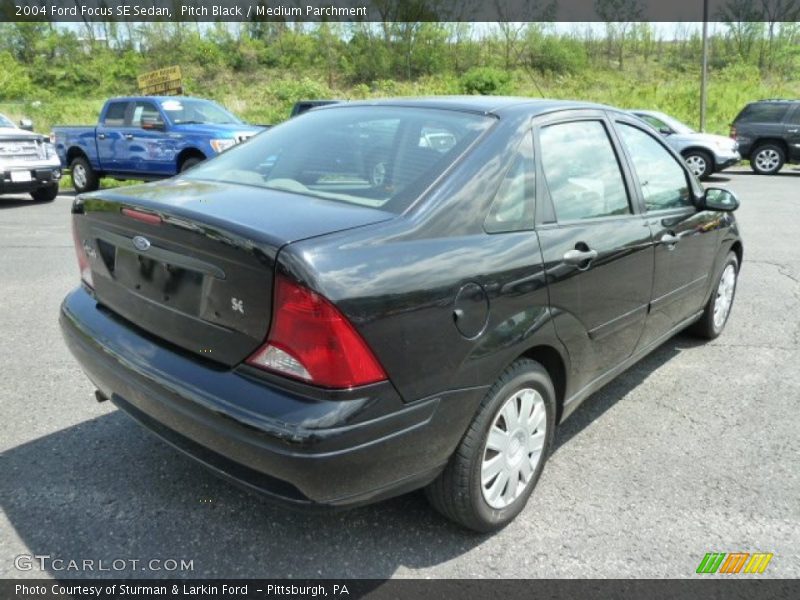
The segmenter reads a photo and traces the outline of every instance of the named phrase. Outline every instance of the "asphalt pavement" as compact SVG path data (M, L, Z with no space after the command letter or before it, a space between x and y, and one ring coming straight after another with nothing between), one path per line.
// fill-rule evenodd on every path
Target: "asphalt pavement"
M762 577L800 577L800 170L788 167L781 176L759 177L745 169L722 173L707 184L730 187L743 203L737 214L744 240L744 262L733 312L724 335L706 344L685 335L677 336L594 395L557 432L557 446L526 509L511 526L493 535L469 534L436 515L419 492L345 513L311 516L276 507L221 480L156 439L108 403L95 403L92 387L62 343L57 321L59 302L79 279L69 225L70 196L60 196L50 204L36 204L24 198L0 197L0 578L65 577L501 577L691 577L706 552L770 552L775 555ZM191 568L173 570L170 560L191 562Z

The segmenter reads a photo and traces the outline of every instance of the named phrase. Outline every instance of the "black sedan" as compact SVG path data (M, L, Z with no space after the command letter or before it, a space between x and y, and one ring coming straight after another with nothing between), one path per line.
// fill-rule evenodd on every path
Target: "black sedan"
M80 195L73 205L74 239L83 283L62 302L61 324L67 344L97 388L97 399L110 400L150 430L222 475L294 506L353 507L425 486L432 504L448 517L474 530L488 531L508 524L526 505L552 446L555 429L586 397L676 333L688 327L706 339L720 335L731 311L743 248L732 212L739 203L729 191L711 188L704 191L678 155L640 120L610 107L576 102L472 97L349 103L320 108L276 127L170 181Z

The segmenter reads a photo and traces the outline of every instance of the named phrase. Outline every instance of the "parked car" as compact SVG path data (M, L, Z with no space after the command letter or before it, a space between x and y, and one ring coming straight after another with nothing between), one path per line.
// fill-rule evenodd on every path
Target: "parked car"
M108 176L120 179L140 179L149 180L170 177L222 152L260 132L265 128L248 125L219 105L208 100L186 97L143 97L112 98L106 102L101 112L97 126L54 127L51 136L63 166L70 169L75 190L81 192L97 190L100 177Z
M486 532L506 525L524 508L552 448L555 429L592 393L687 326L705 339L720 335L730 315L743 247L732 211L739 205L733 194L718 188L703 189L678 155L650 127L626 112L595 104L491 97L468 97L350 103L321 108L285 123L171 180L80 195L72 206L74 238L82 282L62 303L60 322L67 344L98 391L146 427L217 472L294 506L352 507L423 487L440 512L468 528ZM375 184L362 175L374 138L352 134L378 126L394 136L383 180ZM443 152L420 143L426 129L455 142Z
M322 106L326 106L339 103L341 100L305 100L303 101L299 101L294 104L290 113L290 118L297 116L314 108Z
M8 118L0 113L0 173L3 177L0 181L0 194L10 194L29 193L35 201L49 202L57 198L59 181L61 177L61 167L54 148L46 137L18 127Z
M730 136L737 140L742 157L749 160L753 171L758 174L774 174L780 171L785 163L800 163L800 100L762 100L745 105L731 125Z
M701 179L705 179L714 173L721 171L741 161L736 142L725 136L697 132L678 120L661 112L646 110L633 110L631 112L648 123L664 136L667 143L683 157L692 172Z

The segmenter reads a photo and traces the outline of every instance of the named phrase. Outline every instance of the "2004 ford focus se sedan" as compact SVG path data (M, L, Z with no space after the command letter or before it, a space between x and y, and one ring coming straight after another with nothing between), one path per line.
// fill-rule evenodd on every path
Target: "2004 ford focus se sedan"
M68 345L99 392L146 427L222 475L293 505L338 507L358 505L424 487L433 505L446 516L474 530L489 531L506 525L523 509L542 471L558 425L594 391L677 332L688 327L706 339L719 336L730 314L743 249L732 212L739 203L727 190L703 190L678 156L645 123L618 110L594 104L507 98L436 98L340 104L308 112L168 181L78 196L73 207L73 228L82 284L63 301L60 323Z

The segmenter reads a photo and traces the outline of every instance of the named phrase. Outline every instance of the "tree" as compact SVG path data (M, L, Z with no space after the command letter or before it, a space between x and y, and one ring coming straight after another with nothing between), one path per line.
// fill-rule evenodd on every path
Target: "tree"
M623 69L626 33L632 22L641 19L643 12L643 8L640 0L595 0L595 11L602 20L606 22L607 40L607 57L611 59L612 49L616 40L618 63L619 70Z

